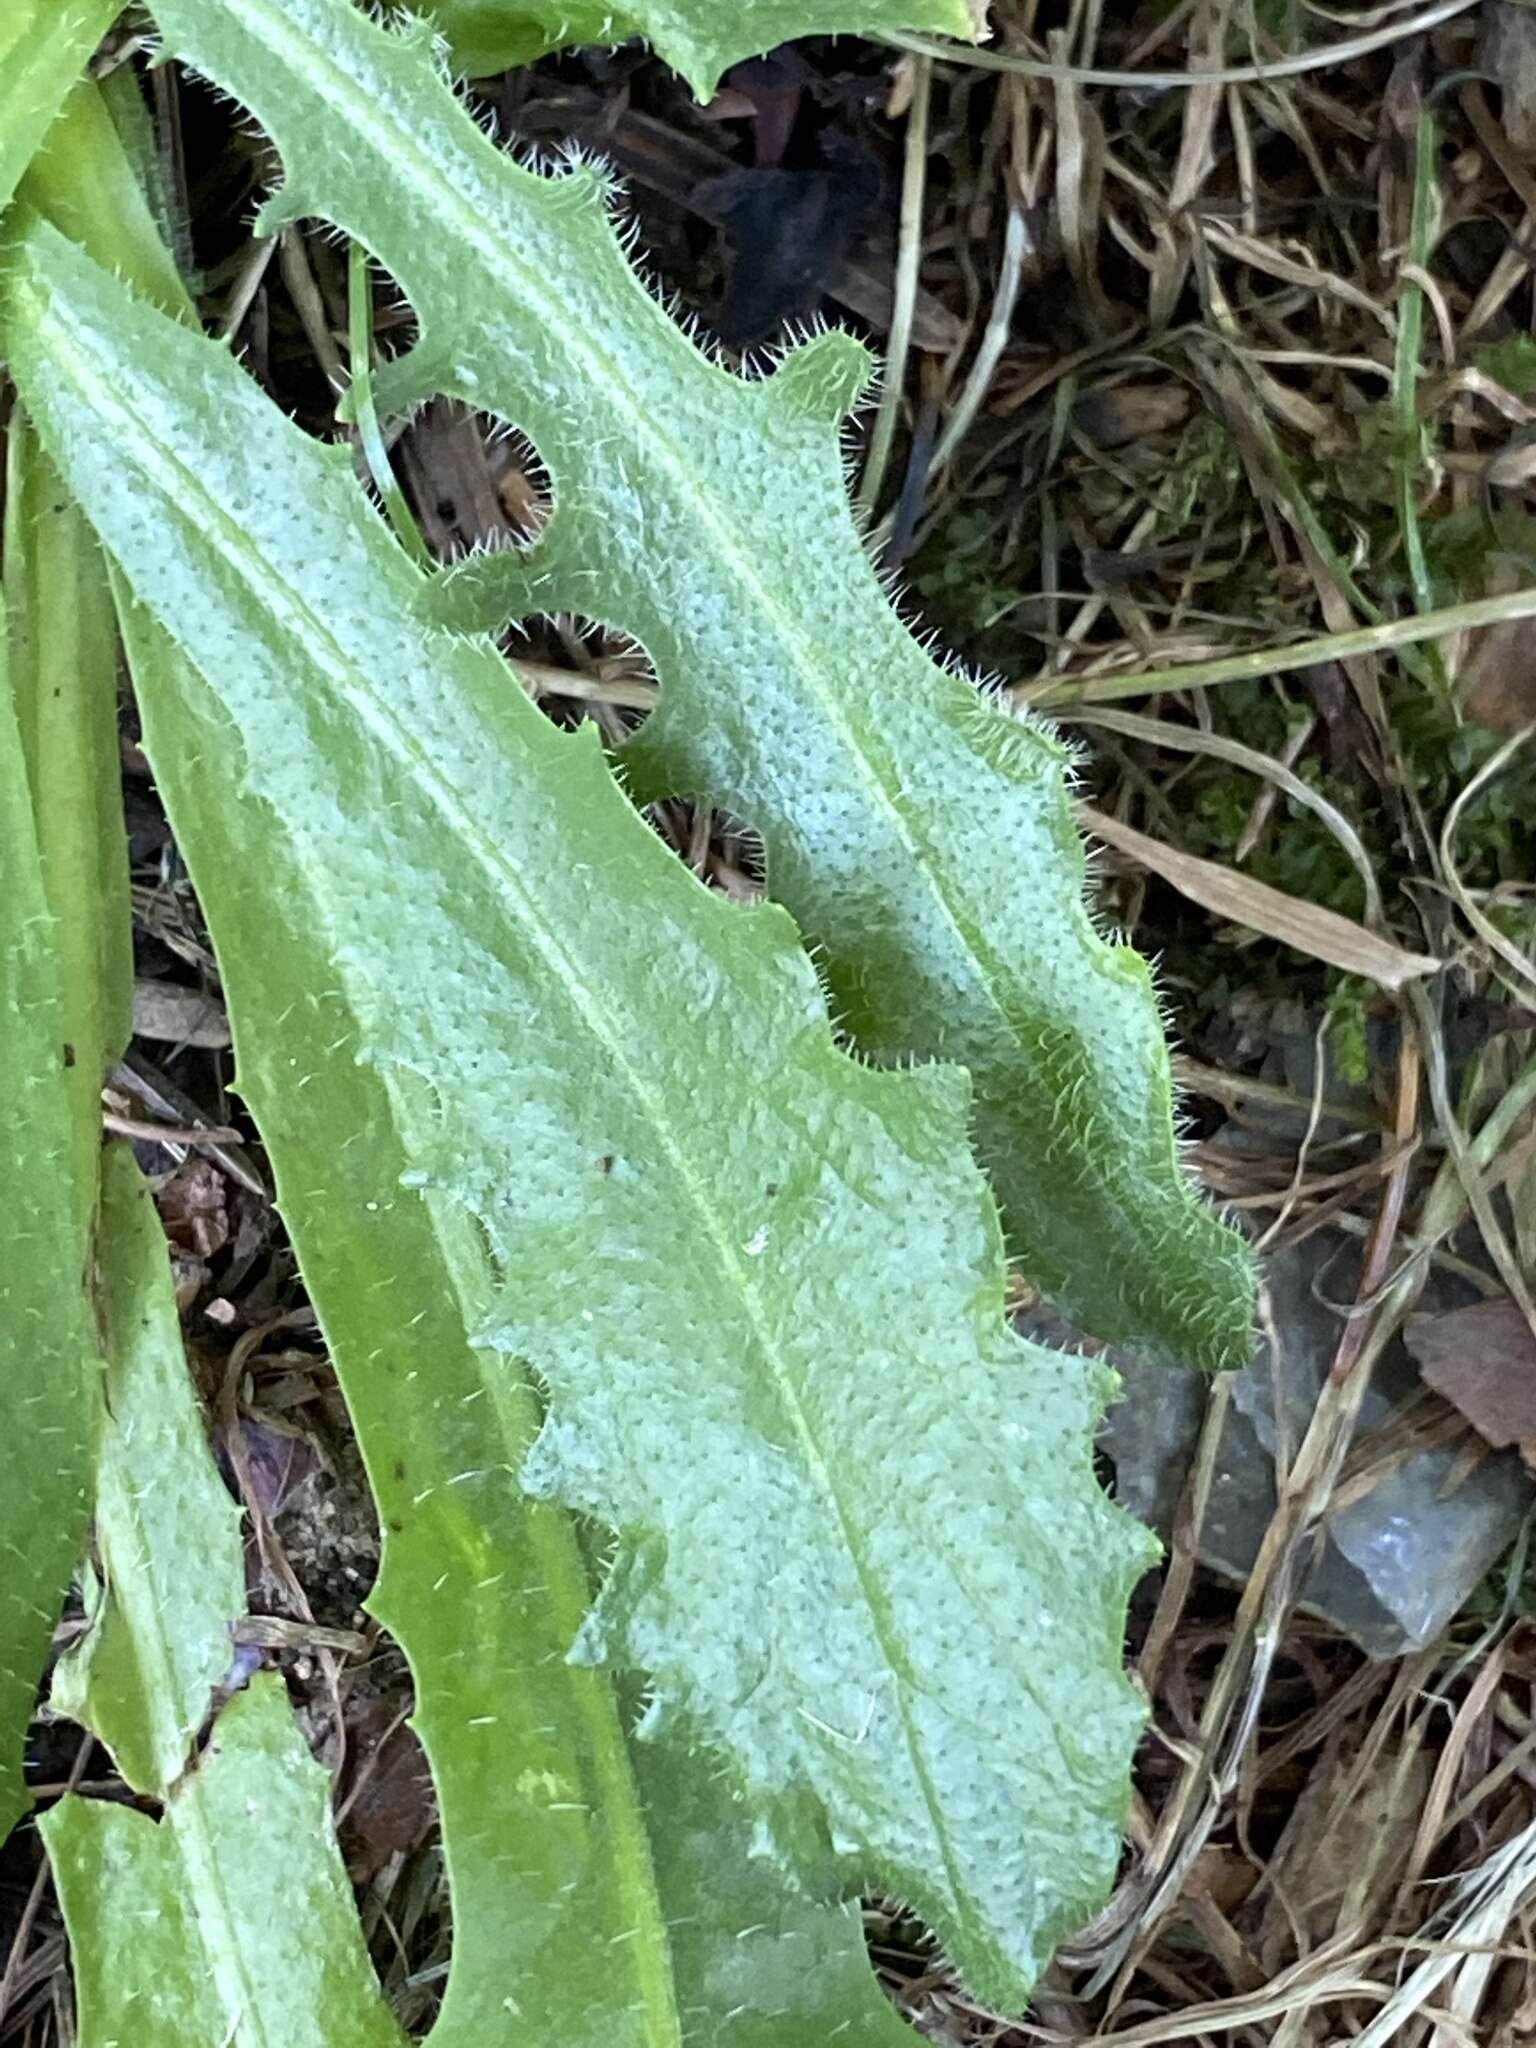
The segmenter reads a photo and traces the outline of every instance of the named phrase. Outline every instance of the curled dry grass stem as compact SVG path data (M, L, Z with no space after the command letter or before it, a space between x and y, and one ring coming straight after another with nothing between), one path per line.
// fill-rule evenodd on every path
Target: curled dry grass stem
M916 34L890 34L880 38L895 47L973 68L1015 72L1042 80L1134 90L1189 90L1205 84L1232 85L1267 83L1312 71L1331 69L1430 30L1469 10L1476 0L1438 0L1436 4L1376 30L1313 49L1254 64L1198 69L1193 67L1131 71L1079 66L1042 59L1016 52L978 49Z
M1410 986L1406 993L1420 1040L1436 1123L1484 1245L1508 1291L1536 1337L1536 1306L1525 1274L1493 1206L1486 1182L1485 1167L1477 1156L1451 1101L1449 1076L1441 1024L1430 998L1422 989Z
M930 474L936 478L948 465L974 421L991 386L1010 333L1023 274L1029 229L1022 204L1010 195L999 274L988 318L977 352L934 450Z
M1255 1255L1261 1257L1281 1235L1302 1195L1355 1180L1361 1169L1349 1168L1342 1173L1318 1176L1309 1184L1306 1178L1307 1161L1316 1138L1322 1114L1328 1070L1325 1055L1330 1019L1326 1010L1319 1020L1313 1036L1314 1083L1305 1128L1298 1146L1292 1176L1275 1219L1257 1242ZM1394 1155L1383 1153L1379 1162L1380 1170L1386 1170ZM1373 1162L1368 1161L1365 1166L1368 1172Z
M1434 599L1417 500L1423 465L1423 428L1420 420L1418 390L1426 269L1432 244L1438 128L1432 112L1426 107L1420 110L1414 145L1410 235L1399 302L1393 378L1393 398L1397 424L1396 489L1400 530L1417 612L1433 611Z
M1281 1084L1256 1077L1234 1074L1185 1054L1175 1055L1174 1076L1182 1091L1240 1108L1245 1104L1259 1104L1288 1113L1307 1113L1311 1099ZM1373 1107L1330 1099L1324 1102L1324 1114L1329 1122L1365 1131L1379 1131L1383 1126Z
M1527 996L1536 990L1536 968L1528 954L1515 945L1483 911L1464 882L1455 859L1456 840L1464 814L1478 795L1493 783L1518 756L1536 732L1535 719L1510 736L1464 785L1447 812L1440 839L1441 865L1446 882L1460 910L1483 944L1526 986Z

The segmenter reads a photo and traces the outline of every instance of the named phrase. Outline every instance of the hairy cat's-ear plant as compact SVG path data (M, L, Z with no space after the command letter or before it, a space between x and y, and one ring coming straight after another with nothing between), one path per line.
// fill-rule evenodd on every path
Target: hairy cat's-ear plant
M1146 963L1096 934L1083 900L1084 858L1066 798L1064 748L1040 726L1008 720L921 646L893 610L862 547L845 488L838 437L870 367L866 351L839 333L794 350L766 380L746 382L696 348L632 270L611 220L612 190L589 164L546 177L493 148L439 77L426 34L369 24L343 0L161 0L154 10L170 46L256 112L283 155L285 177L264 222L322 215L360 239L400 282L421 324L418 347L381 379L381 402L403 410L438 392L505 417L530 434L555 483L555 513L530 548L464 564L438 593L445 619L492 626L512 614L564 610L628 632L649 650L661 682L660 706L623 755L635 795L692 794L723 803L763 834L770 887L814 944L842 1026L883 1064L922 1054L964 1062L974 1078L974 1135L997 1190L1010 1243L1033 1280L1094 1332L1208 1367L1248 1357L1253 1279L1240 1241L1197 1198L1176 1157L1169 1061Z
M951 1068L882 1074L837 1051L813 972L783 911L734 908L707 894L621 797L590 733L560 734L514 684L493 646L430 625L418 573L361 498L346 454L308 442L217 348L142 305L45 225L32 224L10 251L1 336L32 417L139 599L190 660L181 682L142 690L146 743L222 957L246 1095L273 1144L282 1200L304 1257L312 1191L284 1164L287 1129L367 1161L369 1135L337 1110L360 1071L397 1163L388 1179L356 1175L349 1214L320 1221L387 1330L442 1311L415 1269L378 1269L397 1208L434 1239L437 1270L476 1337L472 1382L417 1387L422 1441L398 1441L385 1526L439 1516L446 1574L495 1575L482 1533L536 1413L525 1358L548 1399L521 1481L615 1530L616 1546L573 1656L649 1675L644 1731L666 1754L711 1750L792 1881L879 1886L913 1902L984 1999L1018 2005L1058 1936L1093 1907L1114 1869L1138 1705L1119 1668L1124 1599L1149 1543L1098 1491L1090 1453L1103 1369L1023 1343L1005 1327L997 1214L965 1146L965 1077ZM528 1843L566 1843L576 1883L614 1821L563 1768L529 1765ZM669 2008L647 1932L640 1964L607 1982L627 2028ZM321 971L274 1014L264 976L297 916ZM526 1728L531 1755L555 1738L589 1760L601 1725ZM435 1453L449 1431L472 1460L445 1475ZM491 1585L495 1598L545 1598L548 1585ZM570 1898L547 1903L541 1926L569 1925ZM324 1316L349 1310L339 1278Z
M384 1553L371 1604L413 1665L416 1726L427 1746L442 1824L454 1915L451 1963L433 2048L574 2041L593 2029L609 2048L714 2040L728 2028L732 2048L887 2048L910 2038L872 1978L857 1903L788 1890L770 1861L752 1853L752 1819L712 1757L625 1739L614 1682L564 1662L590 1593L570 1518L524 1499L510 1481L536 1427L536 1408L510 1391L488 1401L481 1359L469 1348L428 1212L416 1202L376 1210L366 1239L356 1229L356 1187L394 1185L405 1168L386 1095L368 1068L332 1059L327 1072L327 1117L311 1115L309 1094L287 1085L270 1090L262 1120L384 1525ZM98 1452L98 1548L110 1576L105 1588L87 1575L94 1627L56 1681L53 1703L96 1728L132 1782L148 1785L135 1727L177 1728L194 1707L207 1633L183 1612L175 1571L195 1551L201 1608L218 1611L221 1581L208 1534L167 1526L191 1492L178 1481L178 1502L155 1513L156 1556L116 1600L111 1567L129 1550L148 1548L107 1468L118 1452L110 1426ZM153 300L194 321L124 150L133 134L102 88L80 87L24 184L27 197ZM335 1040L331 1014L317 1013L311 995L333 981L320 915L306 916L303 880L262 848L262 898L231 890L221 902L220 932L232 993L259 1010L269 1072L305 1071ZM145 2016L130 1930L139 1901L114 1882L113 1826L89 1815L59 1838L80 1995L110 2039ZM238 770L214 744L181 749L197 806L200 861L235 873L248 859ZM177 707L199 732L206 692L147 614L124 603L123 623L140 698ZM155 2026L226 2039L228 2007L216 2020L203 2001L181 1954L159 1972ZM293 2008L284 1998L248 2000L246 2027L269 2027L290 2047ZM122 818L90 819L98 850L121 859ZM177 1941L201 1927L194 1901L166 1910ZM156 1888L174 1887L190 1866L174 1852L154 1865ZM78 659L77 645L56 619L50 641L57 661ZM48 486L50 510L83 523L57 477ZM337 1928L328 1906L312 1915L315 1953ZM287 914L284 944L269 945L271 900ZM132 1684L133 1667L160 1669L152 1699ZM259 1774L240 1765L244 1796L259 1796ZM239 1973L210 1971L204 2001ZM95 538L81 530L90 566L105 569ZM271 1873L262 1842L248 1844L258 1870ZM155 1625L175 1626L175 1641L154 1644Z

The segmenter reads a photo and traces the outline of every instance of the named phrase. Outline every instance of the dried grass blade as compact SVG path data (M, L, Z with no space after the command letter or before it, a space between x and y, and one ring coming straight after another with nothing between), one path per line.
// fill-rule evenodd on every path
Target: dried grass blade
M1161 877L1182 894L1215 914L1279 940L1306 954L1395 991L1411 981L1436 972L1442 964L1436 957L1410 952L1349 919L1211 861L1179 851L1085 804L1075 807L1082 826Z
M1336 806L1279 760L1217 732L1183 727L1137 714L1097 710L1062 714L1061 722L1093 725L1154 746L1217 758L1261 777L1313 812L1333 835L1361 877L1366 894L1367 918L1373 925L1381 921L1384 909L1371 860L1352 824Z
M1106 702L1167 691L1214 687L1229 682L1260 679L1321 664L1407 648L1462 632L1536 616L1535 586L1424 613L1384 620L1370 626L1316 636L1285 645L1258 648L1200 663L1178 664L1123 673L1107 673L1065 678L1051 673L1010 691L1014 703L1051 712L1069 704Z

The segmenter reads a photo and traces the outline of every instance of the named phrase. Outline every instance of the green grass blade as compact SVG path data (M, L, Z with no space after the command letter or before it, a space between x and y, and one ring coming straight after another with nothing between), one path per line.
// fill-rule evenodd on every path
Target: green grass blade
M54 1806L40 1822L71 1941L82 2048L403 2048L404 2039L384 2004L361 1940L351 1894L330 1827L330 1781L295 1726L280 1676L262 1673L224 1709L200 1763L173 1789L161 1820L116 1804L71 1796Z
M54 1672L52 1706L92 1730L110 1748L121 1774L136 1791L161 1795L179 1776L233 1656L231 1625L247 1611L239 1510L219 1480L206 1444L202 1415L191 1386L171 1287L165 1238L141 1176L128 1149L114 1145L105 1155L97 1282L98 1315L107 1363L105 1414L98 1433L95 1478L95 1555L92 1627Z
M691 84L701 101L710 97L722 73L734 63L800 37L833 33L875 33L920 27L960 37L972 36L976 25L966 0L751 0L744 6L721 5L719 0L635 0L618 8L602 0L436 0L426 9L448 38L457 69L475 77L527 62L547 51L580 43L613 45L642 36Z
M636 795L705 794L762 831L771 887L816 948L842 1024L882 1064L926 1055L965 1063L975 1078L974 1135L998 1193L1011 1243L1038 1284L1094 1332L1207 1366L1244 1363L1251 1349L1252 1274L1238 1238L1198 1201L1176 1156L1169 1061L1146 963L1096 934L1083 901L1084 857L1066 798L1064 749L1044 730L991 712L969 683L935 663L901 623L864 555L845 489L838 432L869 366L861 347L836 334L794 352L768 381L744 383L698 351L632 271L612 225L606 184L589 169L547 178L495 151L437 74L421 33L390 34L339 0L161 0L156 11L170 45L252 108L282 150L287 179L269 217L327 216L366 244L406 290L421 323L422 345L393 379L397 407L444 391L526 428L555 480L556 513L533 549L467 565L450 580L456 621L492 625L510 612L567 610L633 633L657 663L662 702L626 756Z
M38 0L8 0L0 25L0 212L9 204L20 178L64 100L121 7L118 0Z
M34 228L13 254L4 338L21 389L105 542L217 697L220 747L237 768L246 857L231 867L205 862L191 739L147 700L145 733L218 945L233 896L261 900L271 953L273 908L255 879L300 872L327 945L332 979L312 987L314 1063L279 1075L292 1104L344 1157L359 1135L328 1108L329 1077L362 1059L383 1089L408 1172L355 1186L351 1225L419 1200L431 1218L494 1399L529 1399L499 1354L532 1360L552 1407L524 1468L524 1484L615 1527L619 1545L576 1654L651 1674L647 1731L715 1745L791 1870L885 1885L925 1912L983 1997L1018 2002L1055 1939L1089 1910L1113 1874L1138 1707L1119 1669L1124 1599L1149 1543L1097 1490L1090 1441L1108 1377L1096 1365L1020 1343L1003 1324L1001 1245L992 1202L966 1153L964 1078L950 1069L883 1075L836 1051L816 980L782 911L741 911L705 893L620 797L589 734L558 733L516 687L494 649L425 624L419 576L360 497L344 452L306 441L217 350L151 313L47 230ZM242 1072L262 1034L263 1005L235 1001ZM427 1305L401 1288L396 1323ZM471 1466L452 1489L498 1480ZM418 1477L407 1518L433 1497Z

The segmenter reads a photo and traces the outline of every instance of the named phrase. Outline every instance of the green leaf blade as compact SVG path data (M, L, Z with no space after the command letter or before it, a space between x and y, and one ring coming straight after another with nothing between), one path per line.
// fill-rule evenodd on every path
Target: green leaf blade
M213 929L236 1041L240 1084L276 1168L278 1198L352 1414L379 1515L384 1554L368 1609L401 1645L417 1694L412 1720L433 1772L453 1904L451 1976L433 2032L434 2048L537 2048L553 2038L637 2048L678 2048L680 2033L641 1816L616 1701L606 1676L564 1662L591 1593L570 1519L520 1496L515 1476L540 1423L537 1398L513 1365L470 1347L452 1285L456 1266L474 1287L485 1264L475 1229L397 1191L411 1164L389 1092L376 1066L352 1057L362 1029L332 948L313 874L245 788L239 728L146 610L125 606L125 637L159 781ZM271 944L273 903L283 905L285 943Z
M113 1146L105 1156L98 1261L98 1302L107 1367L105 1415L97 1435L95 1511L96 1548L103 1579L101 1606L84 1641L58 1665L52 1691L53 1707L90 1728L110 1749L125 1780L137 1791L162 1795L182 1772L217 1685L229 1674L233 1650L231 1627L247 1610L239 1510L217 1478L188 1373L170 1277L165 1239L142 1177L125 1147Z
M8 626L10 684L33 804L39 871L54 916L53 939L64 1019L61 1040L70 1047L64 1082L70 1099L76 1226L83 1242L91 1232L97 1204L101 1139L101 1087L126 1044L131 1026L132 963L127 854L122 822L117 725L117 638L106 568L94 535L48 461L24 415L18 415L7 436L3 576Z
M120 8L117 0L10 0L0 31L0 212L8 205L20 178L63 103Z
M101 85L83 81L70 92L44 142L29 165L19 198L49 219L64 233L97 253L108 251L136 290L166 310L194 318L186 291L135 167L136 160L147 170L153 158L153 138L132 70L118 70Z
M475 76L528 62L549 50L580 44L615 45L637 36L647 39L693 87L700 100L708 99L728 66L793 39L820 34L868 34L916 28L970 38L977 28L967 0L755 0L736 8L721 7L716 0L641 0L619 8L584 0L462 0L434 0L429 12L448 38L457 68Z
M666 1743L637 1741L632 1744L637 1779L652 1822L653 1866L667 1920L682 2039L688 2048L888 2048L917 2048L917 2037L898 2018L871 1975L857 1901L838 1906L785 1887L779 1870L754 1842L750 1816L713 1759Z
M464 1305L488 1346L529 1356L554 1404L531 1458L534 1483L619 1527L622 1541L582 1649L652 1673L656 1722L720 1745L791 1868L890 1886L927 1914L983 1997L1018 2002L1056 1939L1091 1909L1113 1871L1139 1709L1118 1665L1124 1597L1149 1545L1097 1490L1090 1441L1108 1376L1012 1339L1001 1320L1002 1268L995 1210L964 1149L964 1081L951 1071L882 1075L836 1052L815 978L778 910L740 911L706 895L616 793L594 744L549 727L489 647L431 630L413 599L417 575L361 503L341 454L307 443L217 353L138 307L49 235L29 234L13 271L6 339L23 391L108 545L222 699L246 803L284 828L362 1031L355 1048L380 1078L438 1231L480 1236L495 1285ZM220 878L199 876L217 938ZM368 1199L409 1203L414 1193L380 1186ZM198 818L174 817L190 855ZM106 433L119 460L86 460ZM381 861L377 819L396 827Z
M118 782L115 632L101 551L18 409L9 422L0 614L0 861L8 916L0 943L0 1083L11 1109L0 1155L0 1559L0 1838L27 1808L21 1750L54 1627L86 1530L100 1359L86 1292L99 1195L102 1083L128 1036L132 982L126 856ZM40 142L70 127L71 86L117 10L114 4L59 6L23 3L0 25L0 207L9 204L18 179L50 154Z
M193 874L218 908L219 956L239 1041L241 1082L277 1170L280 1201L353 1415L379 1508L384 1559L368 1608L408 1654L418 1695L413 1721L433 1769L454 1910L449 1984L431 2037L435 2048L543 2048L549 2040L632 2048L897 2048L911 2040L870 1976L857 1911L786 1892L771 1864L750 1855L752 1824L712 1759L627 1740L608 1676L564 1661L590 1594L570 1518L522 1498L509 1482L538 1428L537 1403L505 1362L469 1348L451 1302L445 1248L421 1204L368 1200L407 1171L388 1096L373 1068L342 1058L329 1065L323 1098L291 1084L326 1049L355 1038L305 878L270 835L254 831L241 803L231 730L208 691L141 610L125 619L130 659L155 740L176 765L159 779L169 798L198 808ZM272 948L266 895L212 879L259 870L287 914L289 943Z
M1251 1349L1253 1276L1240 1240L1197 1198L1176 1154L1170 1065L1146 963L1097 935L1083 900L1084 857L1067 802L1063 748L1042 726L1007 720L923 651L893 611L860 545L844 482L837 434L868 359L844 336L823 337L758 385L736 378L697 351L629 268L608 217L606 185L590 168L549 179L498 154L455 102L418 43L361 22L338 0L228 0L217 9L164 0L157 11L169 42L253 109L282 149L287 177L270 217L328 216L364 242L399 280L420 317L422 343L394 378L400 408L440 390L505 417L529 433L555 482L556 513L533 549L466 565L447 580L446 615L488 627L513 613L568 610L630 633L648 649L663 685L660 707L625 754L637 795L706 795L762 832L771 887L816 947L840 1015L874 1058L954 1058L975 1076L977 1136L1015 1249L1036 1283L1093 1332L1208 1368L1245 1362Z
M229 1623L246 1609L238 1510L218 1481L187 1372L162 1229L131 1153L116 1147L105 1159L98 1256L100 1322L110 1361L106 1411L96 1468L96 1541L105 1576L104 1600L82 1648L58 1668L53 1701L106 1740L129 1784L167 1800L160 1822L118 1804L68 1796L40 1822L70 1933L83 2042L90 2048L139 2039L161 2048L205 2048L212 2042L270 2048L401 2048L403 2038L384 2005L369 1964L329 1820L330 1783L295 1727L280 1677L262 1674L223 1711L201 1756L191 1750L233 1654Z
M132 2041L170 2048L403 2048L404 2038L383 2003L365 1951L329 1817L329 1777L313 1759L294 1724L280 1677L263 1673L223 1711L199 1765L175 1788L161 1821L107 1802L69 1796L49 1811L41 1824L71 1939L83 2048L106 2048Z
M0 1837L30 1805L22 1770L22 1749L52 1633L84 1537L97 1349L85 1299L86 1238L82 1228L74 1152L75 1113L70 1084L68 1028L53 910L48 903L15 704L5 679L5 641L0 637L0 869L7 912L0 938L0 1088L10 1108L0 1135L0 1618Z

